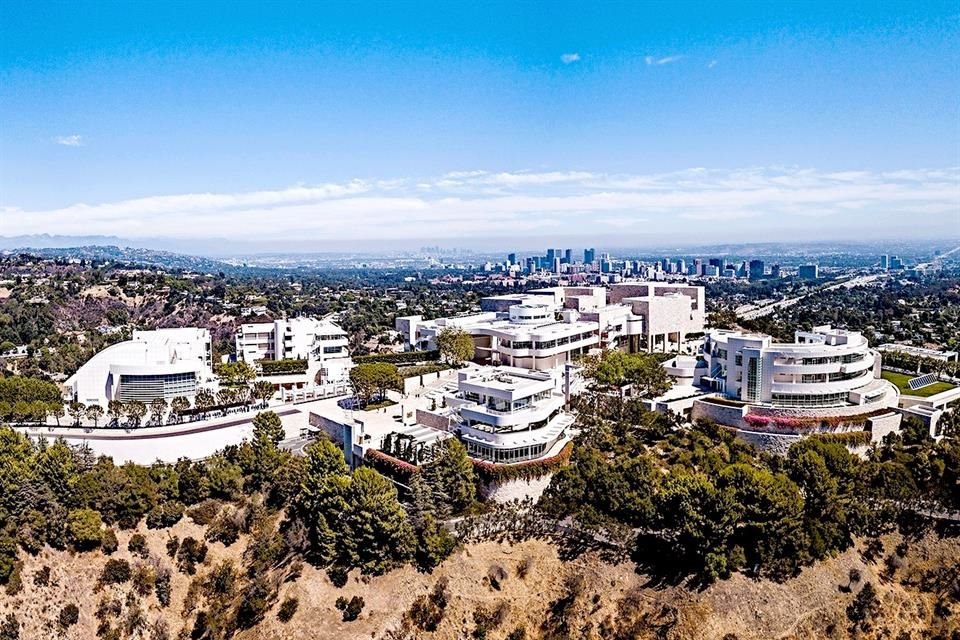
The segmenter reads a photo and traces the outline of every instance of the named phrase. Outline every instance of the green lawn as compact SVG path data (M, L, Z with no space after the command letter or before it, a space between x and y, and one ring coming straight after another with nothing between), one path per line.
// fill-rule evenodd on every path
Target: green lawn
M937 382L933 384L917 390L911 390L908 384L909 380L918 376L913 376L885 370L882 373L882 378L891 382L897 386L903 394L921 397L928 397L954 388L954 385L946 382Z
M372 402L365 405L361 408L365 411L372 411L381 409L398 404L394 401L389 399L385 399L377 402Z

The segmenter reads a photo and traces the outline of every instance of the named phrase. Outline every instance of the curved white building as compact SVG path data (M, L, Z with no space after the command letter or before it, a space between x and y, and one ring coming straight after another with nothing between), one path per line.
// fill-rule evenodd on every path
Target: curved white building
M519 369L510 366L465 371L458 373L458 387L456 393L446 398L446 404L460 416L456 431L471 457L495 463L515 463L555 454L569 438L567 431L573 421L572 416L563 411L564 397L557 389L557 380L550 372Z
M710 372L700 380L730 398L748 403L767 404L782 407L839 407L853 405L879 404L889 400L890 393L897 394L894 385L880 379L881 357L860 333L820 326L808 332L797 331L794 343L777 343L769 336L727 331L712 331L705 338L702 351Z
M95 404L105 408L110 400L128 401L137 400L147 403L156 398L171 399L178 396L193 397L199 389L213 382L214 378L211 365L211 341L209 330L194 328L175 328L150 331L134 331L132 339L109 346L89 359L65 384L72 394L72 398L88 405Z
M734 429L740 437L766 450L785 454L791 443L814 433L860 433L851 440L861 445L882 440L885 435L899 430L901 416L896 410L900 397L897 387L880 377L881 357L860 333L821 326L809 331L796 331L794 343L777 343L769 336L728 331L712 331L705 338L700 356L707 366L695 368L695 383L722 393L722 398L704 397L693 401L691 416L693 420L709 420Z
M422 349L436 348L436 336L446 328L459 328L470 334L475 346L475 361L481 364L500 365L536 370L546 370L555 368L573 360L575 356L588 353L590 349L600 345L599 323L579 320L577 311L559 309L553 303L527 302L509 305L507 312L489 312L457 317L423 321L418 315L397 319L397 329L407 334L409 343L415 348Z

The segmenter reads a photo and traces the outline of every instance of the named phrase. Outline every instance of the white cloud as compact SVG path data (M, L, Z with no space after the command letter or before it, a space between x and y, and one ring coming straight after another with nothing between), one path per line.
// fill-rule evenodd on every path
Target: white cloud
M672 63L680 60L684 57L680 55L675 55L671 56L662 57L646 56L644 60L647 65L663 65Z
M67 146L72 146L74 147L83 146L82 136L74 134L75 135L61 136L53 138L53 142L60 145Z
M712 59L707 65L708 68L713 68L717 65L718 61L716 59Z
M563 53L560 57L562 64L570 64L581 60L580 53L574 52L569 53Z
M573 235L606 232L631 236L650 233L683 234L705 228L750 230L795 228L809 230L810 218L831 218L830 224L864 225L875 228L900 222L911 214L919 231L928 223L947 229L960 213L960 167L879 172L861 171L822 171L810 168L754 167L722 172L699 167L662 173L616 174L579 170L557 171L458 171L431 177L372 179L233 193L194 193L152 196L97 204L78 203L54 209L0 208L0 236L52 232L69 235L101 234L128 237L222 238L271 241L317 237L350 240L391 240L476 237L480 232L529 237L543 231Z

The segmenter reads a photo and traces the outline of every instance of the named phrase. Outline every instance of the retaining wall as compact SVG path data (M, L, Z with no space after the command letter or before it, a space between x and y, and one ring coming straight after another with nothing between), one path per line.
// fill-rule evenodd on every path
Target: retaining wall
M531 480L517 479L504 482L480 482L478 488L480 495L483 499L504 503L513 500L522 500L528 497L538 501L553 477L552 473Z

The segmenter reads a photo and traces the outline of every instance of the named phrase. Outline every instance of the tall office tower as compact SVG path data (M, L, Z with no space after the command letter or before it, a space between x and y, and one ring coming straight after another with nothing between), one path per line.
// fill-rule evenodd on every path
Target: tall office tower
M675 272L681 274L686 274L686 264L684 259L678 259L676 262L676 267Z
M663 271L668 272L672 271L671 270L671 262L669 258L663 258L661 261L661 266Z
M562 262L560 257L558 256L553 259L553 271L556 275L561 273L561 266Z
M880 255L880 268L884 270L888 270L890 265L890 260L889 255Z
M894 271L898 271L904 269L904 265L902 259L898 256L890 256L889 263L889 269Z
M770 271L770 279L778 279L780 276L780 264L772 264Z
M694 259L693 266L693 270L692 275L699 276L703 275L704 271L703 270L703 260L699 258Z
M529 273L534 273L537 269L537 260L533 257L528 257L526 260L526 271Z
M802 280L816 280L819 276L818 265L813 264L799 266L798 271L798 278Z
M761 260L755 259L749 261L748 273L750 280L759 280L764 278L764 262Z
M567 264L573 264L573 253L572 249L565 249L564 252L563 262Z
M724 268L724 260L720 258L710 258L708 263L710 266L714 266L721 270Z
M556 257L556 253L555 249L547 249L546 258L547 264L552 266L554 258Z
M601 273L610 273L612 270L612 262L608 259L602 259L600 265L601 269Z
M516 253L509 253L508 256L507 261L510 266L517 264L517 257Z
M594 263L595 259L595 255L596 253L594 248L590 248L588 249L584 249L584 260L583 258L585 264L590 264Z

